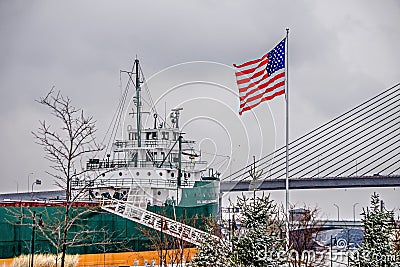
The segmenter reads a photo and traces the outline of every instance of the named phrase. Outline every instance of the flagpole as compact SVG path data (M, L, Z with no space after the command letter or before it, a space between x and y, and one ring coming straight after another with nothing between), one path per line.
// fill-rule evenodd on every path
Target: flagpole
M286 179L285 183L286 185L285 189L286 197L286 246L288 250L289 248L290 243L289 230L289 222L290 218L289 209L289 150L288 146L289 142L289 83L288 56L289 28L287 28L286 31L286 46L285 50L286 54L285 65L286 63L285 70L286 73L285 76L286 81L285 82L286 88L285 92L286 106Z

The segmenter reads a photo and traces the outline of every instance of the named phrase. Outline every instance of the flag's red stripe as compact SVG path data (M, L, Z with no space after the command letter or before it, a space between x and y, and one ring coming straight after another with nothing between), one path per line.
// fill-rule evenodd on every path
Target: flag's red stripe
M279 78L284 77L284 73L283 73L280 75L275 76L273 79L270 80L274 80L274 81L278 79ZM265 84L261 84L260 86L257 86L261 89L263 89L267 87L269 85ZM284 81L282 81L277 84L279 84L283 83L284 85Z
M268 86L276 80L276 77L275 77L271 79L266 81L265 83L258 86L256 84L252 84L251 88L254 88L248 91L243 91L247 93L246 94L241 96L240 94L239 97L239 98L242 103L248 96L249 96L258 91L262 91L260 90Z
M241 68L257 63L261 61L267 57L268 55L269 54L265 54L265 55L258 59L252 60L244 63L240 65L233 64L233 66L237 68Z
M260 80L250 84L249 85L245 87L239 88L239 93L247 93L243 96L240 97L246 97L251 94L258 90L266 87L270 84L278 79L285 77L285 73L283 72L282 72L273 77L272 76L269 80L265 80L265 76ZM261 83L261 82L265 82L261 84L261 85L254 88L253 87Z
M265 69L262 69L262 70L254 74L250 77L242 79L237 79L237 83L238 85L241 84L250 82L251 80L256 78L260 76L264 73L265 73ZM267 76L268 78L268 75Z
M264 91L259 94L252 97L248 98L244 101L241 101L240 106L240 108L242 108L248 103L261 98L266 94L270 92L274 91L279 88L284 86L284 81L282 81L271 87L269 87Z
M254 96L249 98L244 101L240 101L240 108L244 107L247 104L259 99L263 97L268 93L275 91L281 87L284 87L284 81L281 82L271 87L266 88L263 92L260 92L260 94Z
M243 97L246 97L251 94L255 91L260 88L264 88L270 84L270 83L275 81L280 78L284 77L285 73L283 71L282 73L275 75L277 76L272 77L265 83L253 89L252 88L260 83L265 81L265 78L268 78L268 74L258 81L255 82L250 84L246 87L239 88L239 93L243 93L247 92L245 96ZM266 84L265 86L263 85ZM248 91L249 90L251 91Z
M267 97L262 98L259 102L250 106L247 106L240 110L239 113L241 116L243 112L251 109L257 106L261 103L265 101L271 100L277 96L281 95L285 93L285 92L284 88L283 90L278 91L272 95Z
M247 83L251 81L251 78L244 78L246 79L237 80L238 87L239 86L241 85L239 84Z
M241 76L253 73L255 71L259 68L265 66L268 62L268 58L262 61L256 66L252 68L241 70L237 70L235 74L237 75L235 76Z

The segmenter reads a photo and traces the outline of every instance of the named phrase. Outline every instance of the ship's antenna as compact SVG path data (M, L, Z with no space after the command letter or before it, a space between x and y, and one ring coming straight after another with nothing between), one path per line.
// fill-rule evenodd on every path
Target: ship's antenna
M147 104L151 110L152 113L154 114L158 114L155 104L153 101L150 91L148 87L147 82L145 76L143 72L142 66L140 66L140 71L142 79L143 86L142 87L143 91L147 94L148 101L145 101L145 99L142 99L143 104ZM158 118L159 120L161 119L159 118Z
M121 78L121 73L124 72L128 73L130 78L128 81L124 90L122 93L121 97L112 119L106 133L103 138L102 143L106 143L105 142L109 134L109 139L108 139L106 147L104 151L104 156L106 155L105 154L109 153L109 148L111 145L117 134L118 130L118 126L121 120L123 110L124 110L125 103L127 96L129 87L131 82L134 83L134 82L131 77L131 73L132 73L134 69L134 65L133 64L131 71L132 72L124 71L120 71L120 90L122 90L121 83L122 83Z
M141 147L141 108L140 89L141 91L140 84L140 78L139 65L139 61L136 57L135 61L136 73L136 95L137 113L137 127L138 143L138 147Z
M166 101L165 100L164 111L164 128L166 128L166 124L167 120L166 119L167 105Z
M173 125L174 128L178 128L179 130L179 125L180 111L184 109L182 108L177 108L170 110L172 111L170 115L171 121Z

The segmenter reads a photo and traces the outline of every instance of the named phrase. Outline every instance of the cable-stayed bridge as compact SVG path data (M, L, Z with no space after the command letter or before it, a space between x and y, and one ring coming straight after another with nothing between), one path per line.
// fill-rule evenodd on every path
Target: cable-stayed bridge
M378 187L393 187L400 186L400 84L397 84L306 134L289 143L289 188L294 189L329 188ZM222 179L221 192L232 191L247 191L256 188L260 190L276 190L285 189L286 165L285 147L282 147ZM249 172L252 168L263 174L255 181L252 180Z

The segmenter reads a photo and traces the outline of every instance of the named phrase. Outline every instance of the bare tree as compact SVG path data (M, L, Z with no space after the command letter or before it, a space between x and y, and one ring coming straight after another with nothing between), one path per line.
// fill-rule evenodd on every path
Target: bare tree
M318 236L321 232L324 224L319 215L319 209L305 206L302 208L298 208L292 207L289 220L290 222L290 243L291 251L297 253L296 257L291 256L293 266L313 266L317 260L319 263L325 259L316 258L321 255L316 255L315 252L319 247L317 240Z
M175 266L183 255L184 250L180 248L180 239L172 237L162 232L157 231L152 229L142 227L141 229L142 233L150 240L149 248L157 251L159 259L159 265L162 266L169 266L167 265Z
M140 229L143 234L149 239L150 243L150 249L155 249L158 253L160 266L168 266L168 259L170 266L182 266L184 260L188 260L189 256L187 252L185 256L185 248L189 246L187 242L181 239L170 236L166 234L161 231L157 231L146 227L141 227ZM191 219L193 220L188 220L186 216L182 215L179 220L180 222L194 227L196 223L196 218ZM161 215L166 216L165 209L161 212Z
M71 245L71 242L78 243L79 235L75 235L72 240L68 240L67 236L70 231L72 226L76 225L76 221L91 210L87 209L76 214L71 214L71 208L73 204L84 193L85 187L72 196L71 192L71 181L80 177L86 177L88 169L84 168L84 163L90 154L100 151L102 149L95 141L94 135L96 131L95 122L93 117L85 115L83 110L72 106L70 98L64 96L59 92L55 92L54 88L44 97L39 99L37 102L50 109L51 113L60 125L58 129L53 129L51 125L44 120L40 122L40 126L38 130L32 133L37 142L45 151L45 158L52 164L50 165L51 171L46 172L55 179L56 185L65 190L64 215L58 226L59 236L58 242L61 247L61 267L64 267L65 257L67 247Z
M395 227L394 240L394 249L400 258L400 223L399 221L395 223Z

